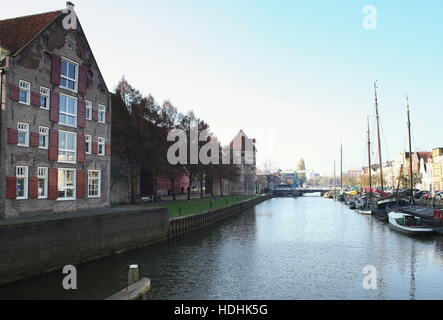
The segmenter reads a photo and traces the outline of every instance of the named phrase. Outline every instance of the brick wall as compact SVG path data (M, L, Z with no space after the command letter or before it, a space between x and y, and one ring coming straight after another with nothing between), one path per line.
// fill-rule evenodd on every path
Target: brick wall
M3 220L0 224L0 285L2 285L62 268L66 265L74 265L111 255L115 253L147 245L167 238L169 217L166 209L120 211L114 208L109 214L86 214L64 215L56 217L40 217L29 218L26 222L22 220Z

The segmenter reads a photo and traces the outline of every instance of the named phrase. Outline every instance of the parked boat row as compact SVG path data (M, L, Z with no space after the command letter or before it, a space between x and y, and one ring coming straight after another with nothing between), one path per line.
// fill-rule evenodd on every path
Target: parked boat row
M400 190L400 184L403 171L403 164L401 167L398 179L397 191L391 194L384 192L382 167L381 142L380 127L377 91L377 84L374 83L378 142L379 163L381 182L381 189L374 189L372 185L371 166L372 168L369 116L368 119L368 139L367 143L368 147L368 162L369 166L368 175L369 186L362 191L355 191L347 192L339 191L335 192L334 199L342 202L360 214L373 216L379 220L388 223L391 229L410 235L426 235L433 234L436 228L443 228L443 210L440 214L436 209L424 207L416 206L414 201L414 185L412 167L412 156L409 157L409 174L411 197L409 198L401 197ZM409 154L412 155L411 132L411 121L409 103L407 98L407 110L409 145ZM341 184L341 190L344 190Z

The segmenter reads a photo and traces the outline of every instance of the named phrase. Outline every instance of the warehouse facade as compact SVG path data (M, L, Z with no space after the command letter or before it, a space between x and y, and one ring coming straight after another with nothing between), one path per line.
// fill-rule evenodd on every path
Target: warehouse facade
M63 22L66 15L62 10L0 21L0 65L2 69L1 86L0 151L0 219L7 219L51 214L93 208L101 208L110 206L111 120L110 95L82 28L78 22L76 29L65 29Z

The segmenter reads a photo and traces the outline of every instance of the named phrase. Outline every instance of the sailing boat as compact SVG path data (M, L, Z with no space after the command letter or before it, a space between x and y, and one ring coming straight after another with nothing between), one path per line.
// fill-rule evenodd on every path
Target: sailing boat
M380 178L381 190L377 190L375 194L371 192L372 196L369 205L376 218L383 221L387 221L388 219L386 208L389 206L395 205L396 203L400 203L406 205L410 202L406 199L400 199L400 201L393 195L389 195L384 192L384 186L383 165L381 147L381 130L378 98L377 89L378 89L377 82L374 83L375 103L376 113L377 129L378 151L379 159Z
M411 205L406 207L399 207L388 214L390 227L395 230L405 233L415 235L421 235L432 234L434 230L431 225L432 221L426 221L422 216L433 219L433 214L429 216L426 212L430 213L434 212L432 208L420 207L414 205L414 185L412 161L411 125L410 114L409 100L407 97L407 111L408 125L409 147L409 172L411 196Z

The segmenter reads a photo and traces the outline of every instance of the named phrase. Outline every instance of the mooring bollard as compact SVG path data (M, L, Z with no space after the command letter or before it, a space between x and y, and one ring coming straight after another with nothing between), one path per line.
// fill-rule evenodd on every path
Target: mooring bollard
M128 278L128 287L139 281L139 266L134 264L129 267Z

